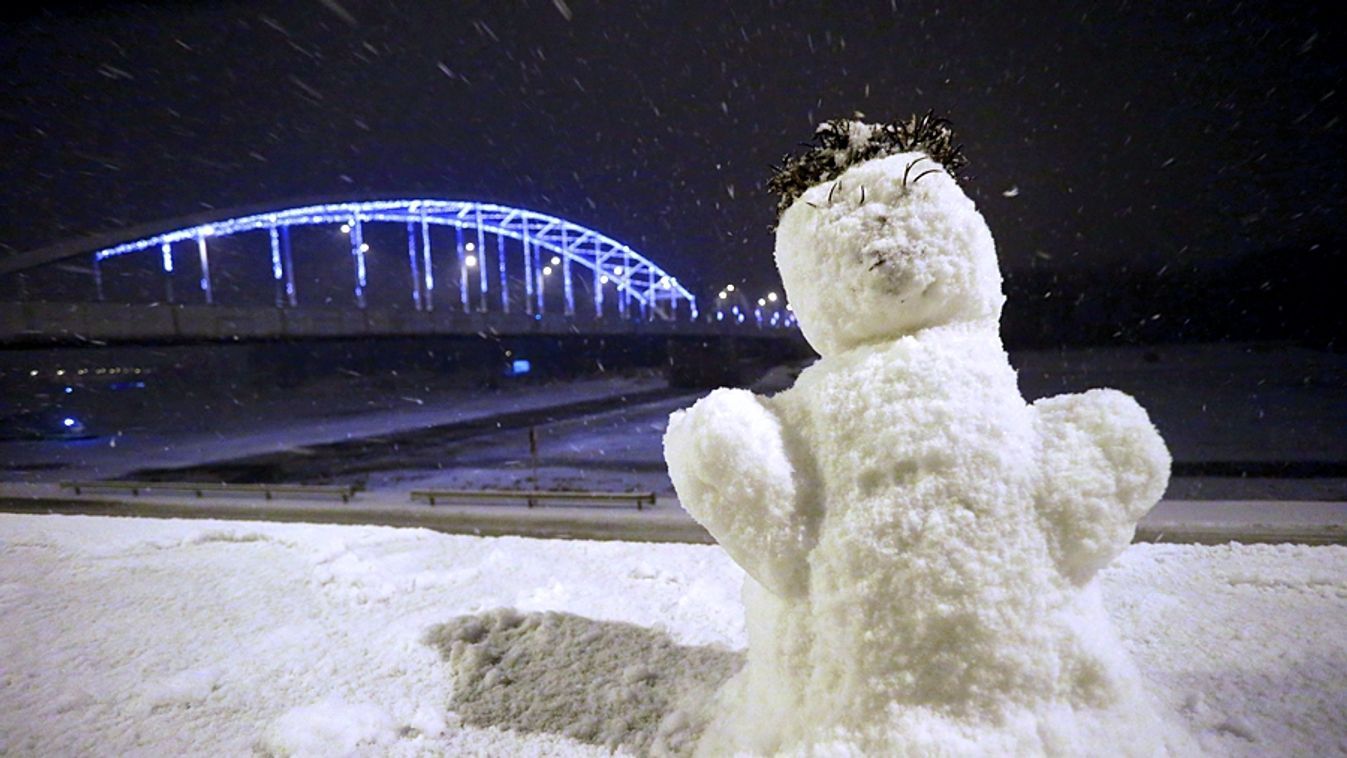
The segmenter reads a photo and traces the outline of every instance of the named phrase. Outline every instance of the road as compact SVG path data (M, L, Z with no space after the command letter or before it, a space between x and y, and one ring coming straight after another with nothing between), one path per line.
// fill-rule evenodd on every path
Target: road
M229 496L141 496L89 493L77 496L51 484L0 483L0 512L376 525L424 528L447 533L487 536L513 535L544 538L701 543L712 543L710 535L689 517L675 498L660 498L654 508L581 507L435 506L411 502L405 491L362 492L350 503L293 498L267 501ZM1287 543L1311 545L1347 545L1347 502L1174 501L1164 499L1139 524L1134 541L1205 544L1244 543Z
M540 406L346 440L294 447L284 450L188 466L142 468L127 473L124 478L147 481L200 481L244 483L352 484L371 491L404 490L412 487L643 490L672 494L659 444L669 412L693 403L701 393L664 387L621 392L609 396ZM530 454L530 430L535 431L538 453L536 459Z

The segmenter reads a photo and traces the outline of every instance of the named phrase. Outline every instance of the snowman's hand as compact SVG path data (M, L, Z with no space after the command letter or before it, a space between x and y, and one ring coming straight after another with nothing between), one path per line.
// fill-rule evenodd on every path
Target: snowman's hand
M674 486L685 509L714 536L727 552L757 581L780 596L791 596L805 590L809 528L797 504L797 476L779 420L763 399L741 389L718 389L686 410L672 413L664 440L665 456Z
M1160 498L1168 484L1171 460L1166 446L1144 410L1130 396L1115 390L1092 390L1085 393L1055 396L1034 402L1042 443L1042 478L1038 500L1039 514L1062 574L1080 585L1084 583L1129 545L1137 522Z

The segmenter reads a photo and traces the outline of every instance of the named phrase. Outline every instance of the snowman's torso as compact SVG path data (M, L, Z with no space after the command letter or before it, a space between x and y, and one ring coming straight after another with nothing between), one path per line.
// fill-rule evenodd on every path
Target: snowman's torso
M978 704L980 692L999 693L1021 686L1038 692L1054 675L1053 653L1022 655L1024 644L1006 645L1007 635L1052 648L1060 633L1042 622L1062 599L1034 509L1037 445L1031 411L1018 391L1015 377L995 331L968 326L930 330L890 343L864 347L827 358L804 372L796 386L771 401L812 454L814 489L805 505L817 513L816 543L809 555L809 595L778 607L780 631L792 657L807 656L800 683L805 702L834 703L837 713L816 715L823 720L844 719L848 706L869 712L874 699L937 708L941 703ZM835 693L830 698L808 696L813 689ZM838 691L851 693L855 698L836 698Z

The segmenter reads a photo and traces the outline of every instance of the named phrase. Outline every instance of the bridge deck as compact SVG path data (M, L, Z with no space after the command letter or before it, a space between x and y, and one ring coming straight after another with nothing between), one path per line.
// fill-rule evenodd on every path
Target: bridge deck
M652 321L571 317L549 314L536 317L525 314L469 313L445 309L428 312L411 310L304 307L288 308L145 304L25 302L0 304L0 344L16 345L73 342L254 340L258 339L487 334L504 336L527 335L557 335L614 336L618 335L723 336L775 339L799 338L796 329L759 328L752 324Z

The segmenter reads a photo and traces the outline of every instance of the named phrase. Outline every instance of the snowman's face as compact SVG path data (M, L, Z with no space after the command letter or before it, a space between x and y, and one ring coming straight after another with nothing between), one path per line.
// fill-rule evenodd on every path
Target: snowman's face
M993 240L983 219L952 177L922 153L905 153L875 159L850 168L837 179L811 187L783 215L777 233L776 258L790 302L806 338L822 356L868 343L892 340L924 328L961 321L986 321L994 326L1004 300Z

